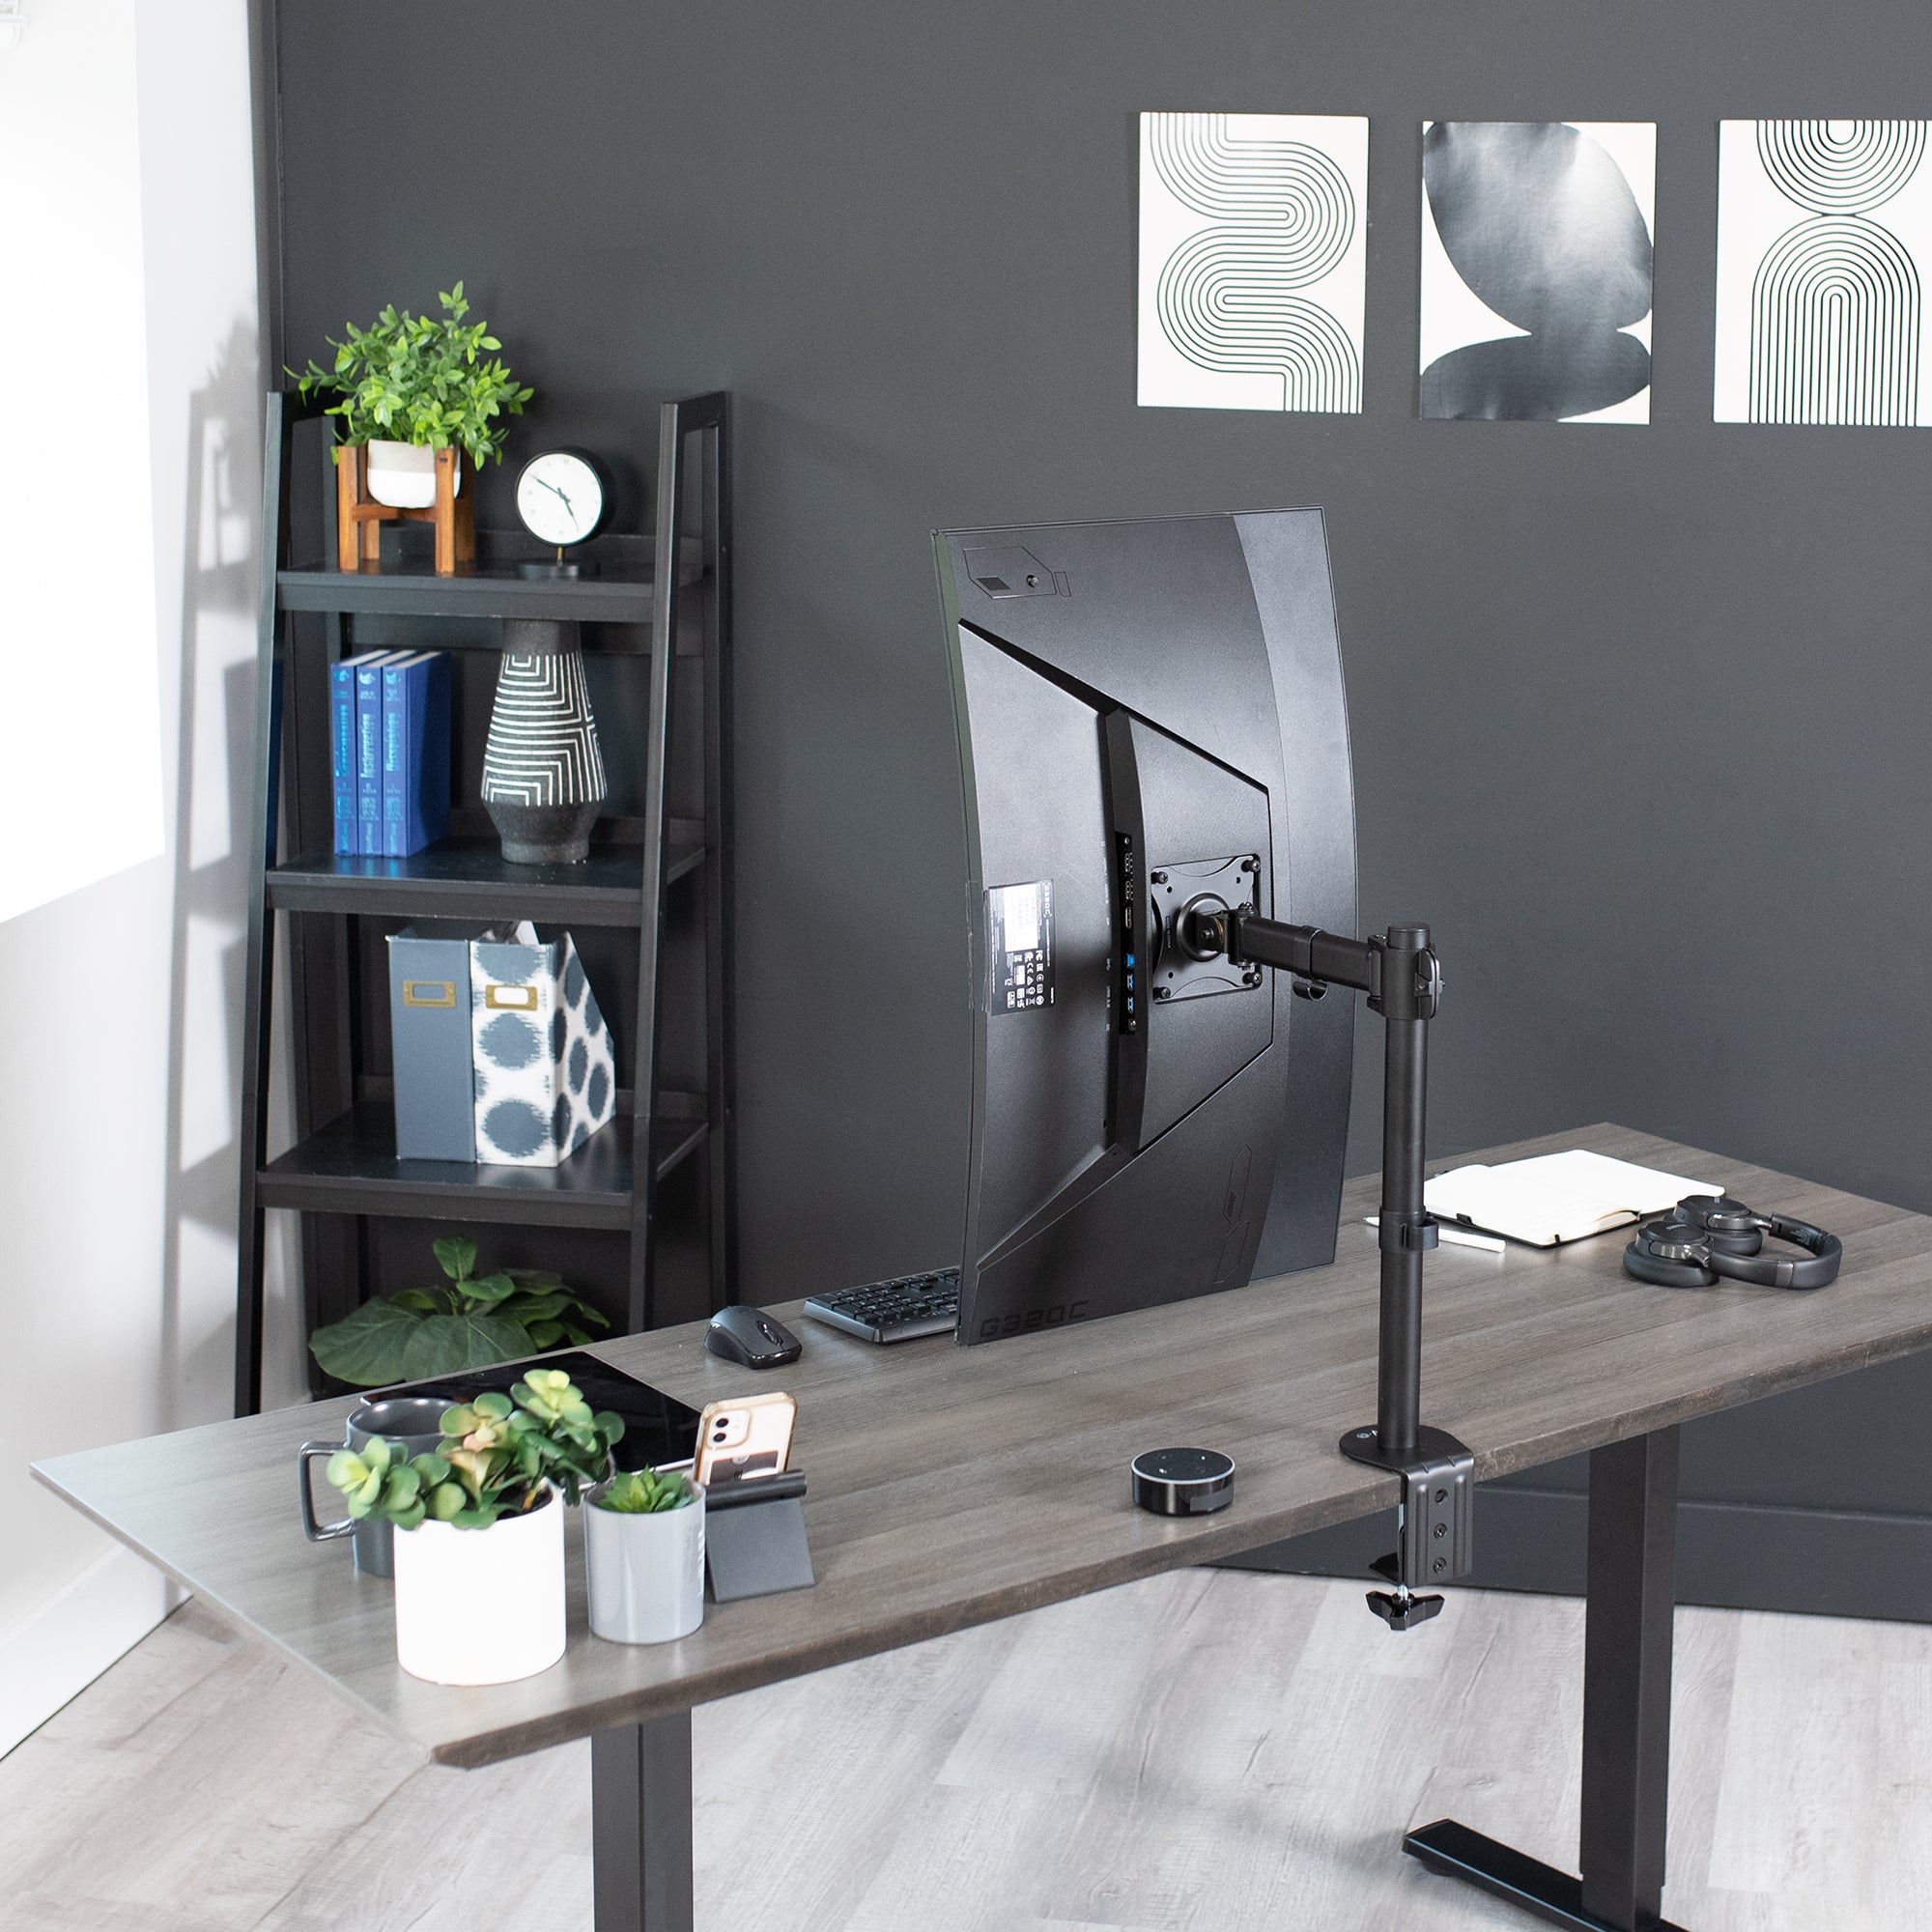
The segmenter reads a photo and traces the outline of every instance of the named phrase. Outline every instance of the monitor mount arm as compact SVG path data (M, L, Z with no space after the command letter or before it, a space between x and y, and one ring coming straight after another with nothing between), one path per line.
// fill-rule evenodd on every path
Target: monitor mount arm
M1181 949L1197 960L1225 954L1232 963L1286 971L1302 998L1321 998L1331 984L1359 990L1385 1022L1383 1152L1379 1215L1380 1289L1377 1421L1345 1434L1339 1445L1345 1456L1400 1476L1399 1549L1374 1566L1395 1588L1369 1593L1369 1605L1393 1630L1406 1630L1438 1612L1442 1599L1413 1586L1450 1581L1472 1568L1473 1457L1463 1442L1420 1421L1422 1257L1437 1244L1436 1226L1424 1206L1427 1026L1437 1010L1442 978L1426 924L1391 926L1383 937L1357 940L1268 919L1211 900L1185 908L1175 923Z

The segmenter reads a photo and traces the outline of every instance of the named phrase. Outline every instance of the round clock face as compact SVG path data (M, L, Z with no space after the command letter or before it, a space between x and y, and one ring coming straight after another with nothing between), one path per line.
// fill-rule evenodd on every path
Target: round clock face
M526 463L518 479L516 499L519 516L531 534L544 544L561 547L584 542L597 528L605 512L604 489L597 471L590 462L575 451L559 450L540 454Z

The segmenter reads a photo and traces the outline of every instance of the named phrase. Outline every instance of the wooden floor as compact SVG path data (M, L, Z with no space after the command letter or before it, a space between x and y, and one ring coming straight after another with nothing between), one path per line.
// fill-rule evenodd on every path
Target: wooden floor
M1463 1592L1435 1625L1397 1638L1372 1619L1355 1585L1236 1572L1183 1571L700 1709L696 1718L698 1928L703 1932L1442 1932L1533 1923L1397 1856L1401 1830L1447 1814L1566 1866L1573 1860L1579 1722L1580 1605L1564 1600ZM589 1928L588 1747L582 1743L477 1773L422 1767L309 1678L190 1605L0 1764L0 1925L10 1932L468 1932L496 1925ZM1920 1932L1932 1899L1932 1628L1688 1609L1679 1611L1669 1915L1694 1932Z

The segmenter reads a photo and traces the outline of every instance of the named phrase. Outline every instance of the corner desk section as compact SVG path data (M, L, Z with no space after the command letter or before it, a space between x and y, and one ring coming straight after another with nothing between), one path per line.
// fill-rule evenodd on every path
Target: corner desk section
M965 1350L941 1338L882 1349L809 1322L793 1301L775 1308L807 1341L803 1358L768 1379L798 1397L797 1461L812 1473L805 1513L819 1581L813 1589L709 1608L701 1630L676 1643L633 1649L588 1637L580 1567L573 1563L571 1644L561 1663L522 1683L456 1691L408 1678L394 1663L389 1585L357 1576L341 1548L304 1543L292 1495L296 1445L340 1427L348 1401L323 1402L38 1463L40 1480L229 1618L274 1643L432 1760L472 1767L592 1734L598 1932L690 1932L690 1711L696 1704L1179 1567L1209 1561L1391 1506L1397 1480L1343 1459L1336 1441L1375 1408L1377 1266L1373 1177L1347 1185L1335 1265L1163 1308ZM1462 1158L1503 1159L1573 1146L1710 1179L1760 1207L1797 1214L1843 1236L1847 1262L1835 1286L1807 1295L1726 1284L1701 1293L1648 1288L1622 1275L1620 1234L1550 1251L1437 1249L1427 1267L1423 1414L1471 1445L1481 1480L1592 1452L1581 1878L1557 1873L1446 1820L1411 1833L1406 1847L1433 1868L1473 1881L1561 1926L1661 1932L1677 1431L1682 1422L1932 1346L1932 1219L1629 1130L1604 1125ZM1132 1507L1126 1467L1136 1452L1178 1442L1228 1447L1240 1465L1232 1506L1198 1521L1157 1519ZM598 1354L696 1406L758 1379L705 1353L700 1323L599 1344Z

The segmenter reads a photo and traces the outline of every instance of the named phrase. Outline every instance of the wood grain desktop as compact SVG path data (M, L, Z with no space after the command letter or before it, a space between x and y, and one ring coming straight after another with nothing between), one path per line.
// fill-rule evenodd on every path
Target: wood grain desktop
M394 1662L389 1585L357 1577L341 1548L303 1542L293 1497L295 1445L338 1430L350 1402L323 1403L36 1463L39 1479L196 1592L210 1608L263 1634L435 1760L479 1765L1187 1564L1208 1561L1392 1505L1396 1481L1345 1461L1334 1446L1343 1430L1374 1419L1377 1269L1371 1177L1347 1187L1336 1265L1189 1302L964 1350L943 1338L884 1349L809 1323L790 1303L774 1311L808 1340L802 1360L762 1382L799 1398L796 1460L811 1483L805 1510L820 1583L809 1591L709 1609L702 1629L675 1644L633 1650L589 1639L574 1564L571 1646L561 1664L526 1682L478 1690L442 1689L406 1677ZM1623 1276L1620 1234L1551 1251L1439 1249L1428 1260L1423 1416L1464 1439L1486 1479L1656 1430L1932 1345L1932 1219L1630 1130L1601 1125L1469 1156L1496 1160L1575 1146L1711 1179L1760 1208L1798 1214L1844 1236L1847 1262L1836 1285L1808 1294L1727 1285L1691 1293L1650 1288ZM1175 1443L1225 1448L1240 1464L1232 1507L1198 1522L1157 1520L1131 1506L1126 1466L1135 1452ZM696 1406L758 1379L705 1354L700 1323L599 1345L597 1354Z

